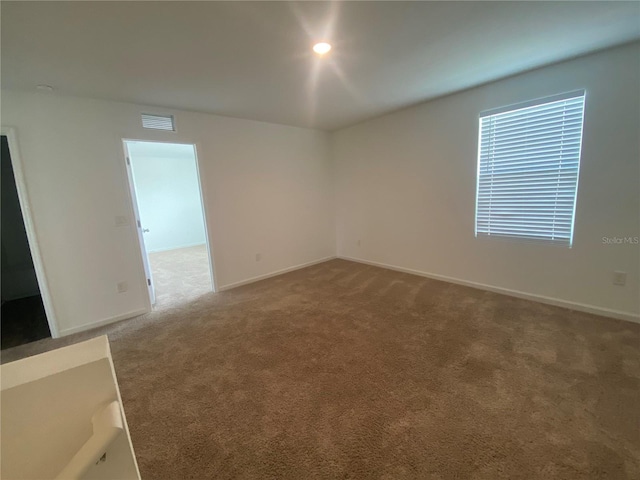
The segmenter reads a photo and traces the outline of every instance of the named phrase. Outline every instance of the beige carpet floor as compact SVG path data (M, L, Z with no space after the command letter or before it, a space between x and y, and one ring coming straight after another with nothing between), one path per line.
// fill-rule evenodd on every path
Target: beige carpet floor
M180 305L204 294L211 292L212 288L208 255L206 245L198 245L190 247L149 253L149 261L152 274L156 298L155 309L166 309Z
M640 479L640 326L341 260L335 260L222 293L203 295L179 307L164 310L87 333L56 340L46 340L3 352L3 362L105 332L109 334L124 404L142 476L146 479L409 479Z

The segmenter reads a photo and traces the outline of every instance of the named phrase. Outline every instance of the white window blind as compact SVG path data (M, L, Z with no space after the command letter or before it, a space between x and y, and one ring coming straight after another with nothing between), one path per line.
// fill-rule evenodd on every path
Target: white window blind
M171 131L175 131L175 127L174 118L172 115L168 115L164 116L162 115L144 114L141 115L142 119L142 124L144 128L150 129L154 129Z
M488 236L513 237L544 241L571 247L579 170L585 97L584 92L574 93L564 98L510 110L483 114L480 119L476 213L476 236Z

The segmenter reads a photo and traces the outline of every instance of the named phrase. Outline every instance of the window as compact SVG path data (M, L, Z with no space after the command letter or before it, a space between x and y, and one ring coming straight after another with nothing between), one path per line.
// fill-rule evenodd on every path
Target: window
M497 110L480 114L476 215L476 236L488 236L511 237L542 241L570 247L572 243L574 218L580 159L585 93L582 91L513 108Z

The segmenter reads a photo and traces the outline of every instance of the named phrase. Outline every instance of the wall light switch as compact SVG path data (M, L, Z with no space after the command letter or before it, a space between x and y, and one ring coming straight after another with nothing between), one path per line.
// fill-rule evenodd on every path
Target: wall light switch
M613 275L613 283L614 285L623 286L626 284L626 280L627 274L626 272L619 271L615 271Z
M128 220L126 216L116 216L115 219L115 226L119 227L120 226L127 226L128 224Z
M117 283L117 289L118 293L123 293L127 291L128 289L128 285L126 281L122 281Z
M257 253L255 257L256 259L256 261L260 261L262 257L263 256L259 253Z

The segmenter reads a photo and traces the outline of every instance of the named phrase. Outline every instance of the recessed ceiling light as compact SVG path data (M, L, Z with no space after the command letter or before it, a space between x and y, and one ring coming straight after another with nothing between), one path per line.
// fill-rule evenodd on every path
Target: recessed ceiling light
M313 47L313 51L320 55L323 55L329 52L332 48L330 44L325 42L319 42L321 43L316 43Z
M35 87L39 90L48 92L52 92L54 89L52 86L44 84L40 84Z

